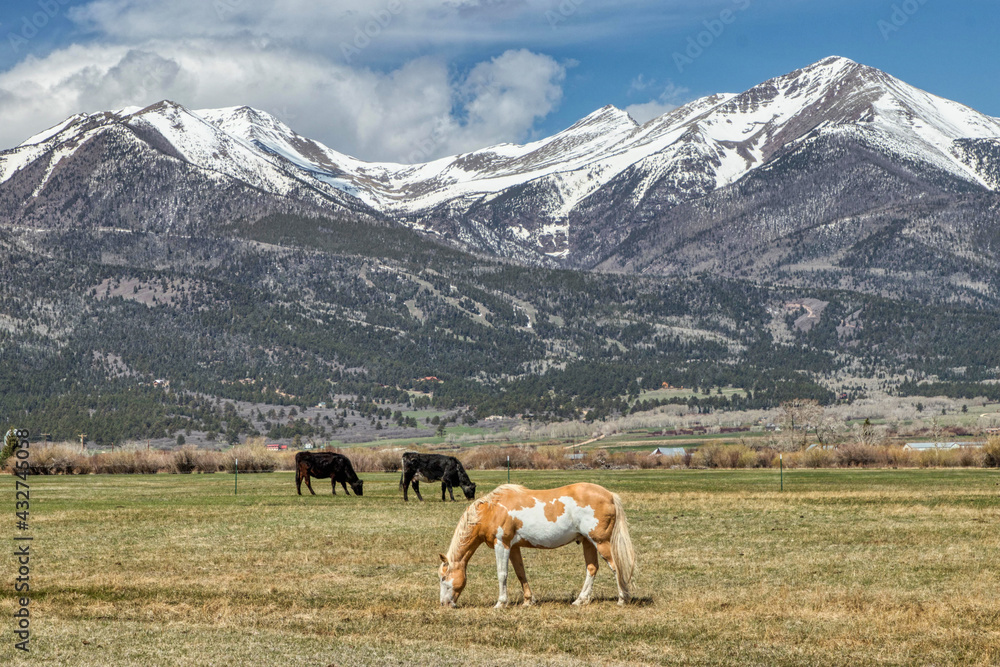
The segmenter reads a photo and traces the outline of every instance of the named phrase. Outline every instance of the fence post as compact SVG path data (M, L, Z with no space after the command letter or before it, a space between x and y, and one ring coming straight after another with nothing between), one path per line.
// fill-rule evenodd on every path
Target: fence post
M235 471L234 480L234 495L238 495L238 458L234 458L234 473Z
M507 482L510 483L510 458L508 454L507 457L507 470L508 476L507 474L508 479Z
M780 480L780 490L783 491L783 454L779 453L779 458Z

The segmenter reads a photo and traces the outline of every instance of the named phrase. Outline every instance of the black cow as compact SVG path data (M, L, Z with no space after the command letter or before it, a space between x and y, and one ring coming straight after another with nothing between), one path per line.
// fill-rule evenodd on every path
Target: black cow
M336 484L341 483L346 494L350 495L347 486L348 482L358 496L363 496L363 481L358 478L349 459L341 454L330 452L298 452L295 457L296 469L296 483L298 494L301 495L301 484L304 479L310 492L315 495L310 482L310 477L323 478L331 478L333 495L336 495Z
M476 486L469 478L464 468L458 459L452 456L407 452L402 455L402 466L403 470L399 489L403 491L404 501L408 501L407 491L411 484L419 500L423 500L419 490L419 481L434 482L441 480L442 485L442 501L446 501L445 494L446 490L454 502L453 487L460 486L468 500L474 499Z

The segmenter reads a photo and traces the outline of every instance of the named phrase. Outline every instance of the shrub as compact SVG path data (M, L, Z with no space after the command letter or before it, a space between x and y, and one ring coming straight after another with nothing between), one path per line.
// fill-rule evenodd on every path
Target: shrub
M28 460L30 474L42 475L55 474L74 474L81 465L86 465L81 462L88 457L74 447L61 443L43 445L35 444L30 447Z
M501 447L493 445L476 447L464 452L461 458L464 466L468 469L488 470L493 469L505 469L508 464L506 458L510 457L510 468L515 469L534 469L534 460L532 448L528 447Z
M399 472L401 468L401 459L404 449L400 448L377 449L373 448L360 448L343 451L338 449L328 450L344 454L349 458L356 473L369 472Z
M811 468L826 468L834 465L835 457L834 451L817 447L812 449L807 450L802 453L803 466Z
M762 458L754 451L742 444L727 446L716 444L711 444L699 448L692 457L691 463L692 467L723 468L746 468L759 467Z
M960 464L959 452L952 450L929 450L918 453L918 462L921 467L954 467Z
M879 448L873 445L857 442L850 442L837 447L835 459L840 467L860 467L869 466L873 464L877 461Z
M2 444L2 449L0 449L0 468L5 467L8 461L14 454L19 439L8 431Z
M917 458L915 454L912 450L907 450L900 446L888 446L879 449L879 456L877 464L884 467L912 467L917 465Z
M542 470L566 469L572 466L576 462L568 457L569 453L574 450L567 450L564 446L558 445L548 445L534 448L530 453L532 468Z
M173 453L173 468L172 472L183 474L188 474L194 471L198 465L198 451L196 447L192 445L186 445Z
M226 453L225 460L225 469L229 472L236 472L236 463L238 460L239 472L272 472L278 467L278 458L277 453L267 449L263 444L264 438L250 438L245 444L235 446Z
M982 455L982 464L986 467L1000 467L1000 436L992 436L987 441L981 451Z
M958 465L964 467L979 467L983 465L984 456L982 451L976 448L970 447L963 447L958 452L956 457Z
M225 469L225 458L223 453L215 450L200 450L196 458L195 468L198 472L205 473L215 473Z
M758 459L758 466L766 468L778 467L779 463L778 456L778 452L769 447L758 447L753 449L756 451Z
M187 445L178 450L173 452L165 469L168 472L187 474L197 471L203 473L214 473L226 468L223 453L212 450L202 450L193 445Z

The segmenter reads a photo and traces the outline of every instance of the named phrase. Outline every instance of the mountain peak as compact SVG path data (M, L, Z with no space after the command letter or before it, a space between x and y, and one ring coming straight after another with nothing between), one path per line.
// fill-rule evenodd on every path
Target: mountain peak
M807 67L806 69L817 66L850 65L854 65L859 64L854 61L846 57L835 55L831 55Z
M147 106L133 113L132 116L140 116L150 113L179 112L177 111L188 112L187 108L180 104L171 100L165 99Z
M638 123L625 111L613 105L609 104L589 114L567 129L570 130L597 125L624 126L638 127Z

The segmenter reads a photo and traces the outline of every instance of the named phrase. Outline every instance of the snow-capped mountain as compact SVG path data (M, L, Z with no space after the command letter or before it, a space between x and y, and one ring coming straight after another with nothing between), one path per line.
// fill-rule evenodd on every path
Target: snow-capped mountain
M503 144L422 164L368 163L300 135L268 113L246 107L193 110L165 101L146 108L77 115L0 154L0 205L4 218L23 225L66 224L196 230L210 228L213 221L251 220L272 212L362 216L372 220L394 221L470 247L520 259L589 267L602 261L610 268L670 270L669 251L659 242L656 259L634 248L653 226L670 235L664 225L681 207L722 201L755 174L777 192L797 168L788 166L805 154L817 165L848 144L891 171L906 167L913 196L920 199L945 180L991 196L1000 185L1000 121L915 88L887 74L844 58L832 57L738 93L702 97L641 126L617 107L604 107L552 137L523 145ZM785 223L754 231L748 221L740 230L768 242L788 231ZM838 208L809 200L810 221L828 222L826 213ZM720 217L701 212L698 229L703 232L720 223ZM619 246L632 236L630 256L620 256ZM838 180L836 171L825 171L822 178ZM927 179L927 186L913 186L914 179Z

